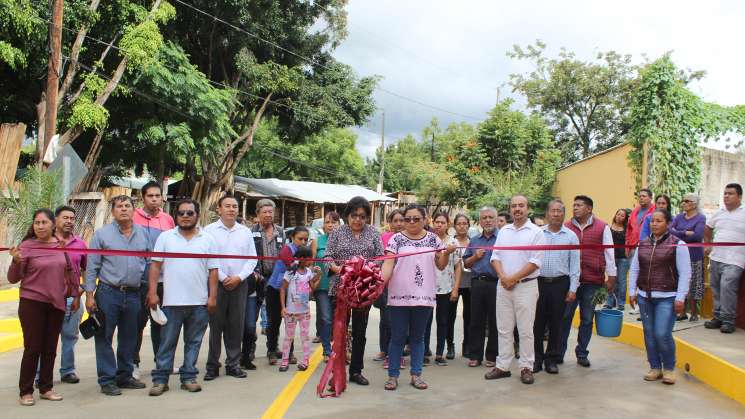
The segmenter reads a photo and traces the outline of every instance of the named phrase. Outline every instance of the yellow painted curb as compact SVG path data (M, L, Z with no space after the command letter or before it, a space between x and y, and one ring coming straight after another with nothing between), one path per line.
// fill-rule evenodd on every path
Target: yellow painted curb
M11 351L16 349L23 348L23 337L22 333L12 333L11 335L5 336L0 337L0 353Z
M21 332L21 328L19 319L15 318L11 318L7 319L0 319L0 333L17 333Z
M298 371L261 417L263 419L278 419L282 418L293 402L304 386L313 374L315 370L322 361L322 347L319 345L312 355L309 361L309 365L307 371Z
M674 337L676 344L676 366L739 403L745 405L745 370L678 337ZM624 322L620 336L612 339L618 342L626 344L645 350L643 327L639 324ZM579 316L575 315L573 319L573 326L577 328L579 321Z
M15 287L17 288L11 288L4 290L0 290L0 303L3 302L9 302L18 301L19 299L19 288Z

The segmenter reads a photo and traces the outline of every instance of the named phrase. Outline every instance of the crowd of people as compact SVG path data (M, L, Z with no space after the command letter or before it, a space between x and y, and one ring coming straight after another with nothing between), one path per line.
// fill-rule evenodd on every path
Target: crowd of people
M566 222L567 208L559 198L550 201L541 220L528 218L532 211L528 197L514 195L506 213L487 206L478 210L478 234L470 235L472 221L464 214L428 213L424 207L412 205L389 212L383 234L371 225L371 206L362 196L349 200L342 217L334 211L325 214L322 231L314 235L305 227L296 227L287 236L275 222L275 202L263 198L256 204L256 223L249 228L239 221L238 200L227 194L217 202L218 221L200 227L200 205L188 198L173 205L175 219L163 211L162 187L152 181L142 188L143 208L135 208L132 197L122 195L111 199L112 222L95 232L89 248L141 252L139 256L55 251L51 248L86 249L85 241L74 235L75 210L67 206L36 211L25 239L10 251L9 282L20 282L19 316L25 341L19 381L20 405L34 405L34 383L43 400L62 400L52 385L58 339L62 342L60 375L63 383L79 383L73 354L82 315L81 296L85 292L85 309L103 323L94 335L97 373L101 393L115 397L125 389L145 389L140 377L142 333L149 320L154 360L149 395L158 396L169 390L169 376L178 372L181 390L200 392L198 355L209 325L208 352L203 381L217 380L224 365L224 375L241 378L255 368L260 307L266 306L268 321L265 331L268 363L285 372L294 363L301 372L309 367L312 316L310 300L315 300L315 329L326 362L331 355L332 325L343 262L355 256L403 255L380 262L385 289L374 305L380 312L378 353L373 357L389 371L384 389L395 390L408 356L411 386L419 390L429 388L422 376L423 366L432 362L430 331L435 328L434 364L446 367L456 356L455 324L462 301L463 336L460 351L470 367L487 366L486 380L508 378L516 357L522 383L533 384L537 372L557 374L565 359L573 317L579 308L579 327L574 350L577 364L588 368L596 294L604 286L608 291L606 307L624 310L627 298L633 310L638 304L650 369L642 378L675 383L675 344L671 334L676 320L698 321L704 288L704 253L709 253L715 317L705 323L706 328L733 333L739 281L745 267L745 247L685 247L684 243L745 242L745 211L740 184L727 184L724 193L724 207L708 219L700 212L698 196L689 193L682 198L682 211L673 218L670 198L641 189L635 209L619 209L608 224L593 213L594 201L582 194L571 202L571 217ZM350 382L365 386L370 381L363 375L369 307L351 310L347 361ZM148 257L148 251L270 257L262 259ZM174 370L177 341L184 333L183 364ZM543 245L588 245L580 249L545 250ZM295 329L299 329L302 358L294 356ZM284 322L284 340L278 340Z

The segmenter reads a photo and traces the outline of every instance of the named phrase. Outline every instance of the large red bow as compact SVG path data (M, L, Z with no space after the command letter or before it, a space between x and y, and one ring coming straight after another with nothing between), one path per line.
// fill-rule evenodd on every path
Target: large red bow
M361 309L369 307L382 293L384 288L380 268L377 264L365 261L363 257L354 257L344 263L340 273L340 279L336 291L336 307L333 324L333 343L331 357L322 374L321 379L317 387L317 392L320 397L338 397L346 388L347 381L346 370L346 353L347 327L350 313L350 309ZM330 392L325 392L327 385Z

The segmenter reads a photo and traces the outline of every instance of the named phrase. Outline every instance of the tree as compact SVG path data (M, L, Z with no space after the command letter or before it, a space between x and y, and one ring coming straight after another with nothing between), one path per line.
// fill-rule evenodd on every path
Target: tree
M277 118L263 121L255 137L254 145L239 166L238 173L244 176L259 178L273 177L294 180L311 180L319 182L351 184L359 183L364 178L364 162L355 147L357 136L351 130L340 128L332 128L311 136L302 143L294 145L284 141L277 130Z
M637 186L642 187L642 168L645 144L647 146L648 168L648 183L652 190L669 195L675 208L684 194L694 192L700 188L701 174L701 143L714 139L731 132L745 133L745 119L742 110L744 106L725 107L711 103L706 103L688 89L686 84L692 79L692 75L677 69L669 53L648 64L641 70L639 87L635 94L630 113L630 123L629 140L634 149L629 158L637 177Z
M164 41L159 26L174 18L175 10L169 3L159 0L120 0L116 5L102 4L100 0L65 2L63 27L63 66L60 70L60 84L58 95L60 145L71 143L87 130L102 131L107 124L109 116L106 104L127 71L134 72L152 61ZM44 73L47 66L47 41L49 10L47 2L24 0L0 0L0 40L0 67L7 66L0 77L0 85L8 92L0 102L1 113L6 117L25 122L31 131L37 133L37 157L41 155L46 107L45 81L38 76ZM90 38L107 40L108 44L97 43ZM92 67L93 71L81 72L82 66Z
M535 68L527 74L512 74L509 81L512 88L526 97L528 107L541 113L548 121L555 135L557 146L561 149L564 162L571 162L620 143L628 129L627 119L633 91L636 85L635 74L636 67L631 64L631 56L619 54L613 51L598 53L595 61L588 62L577 59L574 53L561 49L558 58L549 59L545 55L546 45L540 41L525 48L515 45L507 55L514 59L531 61Z
M194 186L190 194L209 209L223 189L231 190L233 175L252 146L254 137L264 117L276 117L277 127L285 141L296 144L325 129L361 125L375 111L371 96L377 81L374 77L358 78L350 67L334 60L330 53L346 35L345 0L300 1L191 1L192 6L230 22L232 27L213 19L207 19L192 8L181 7L170 32L210 81L234 88L235 107L227 116L237 135L206 148L197 145L195 164L186 167L186 176Z

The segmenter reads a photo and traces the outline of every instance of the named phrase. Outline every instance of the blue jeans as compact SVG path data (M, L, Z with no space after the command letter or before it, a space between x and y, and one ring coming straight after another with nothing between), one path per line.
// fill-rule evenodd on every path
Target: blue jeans
M268 318L266 310L266 306L265 302L263 303L260 309L260 316L261 320L260 324L262 329L267 329L269 325Z
M617 280L613 294L609 292L606 305L611 308L616 307L622 310L624 309L626 299L627 283L627 276L630 266L630 259L626 258L616 258L615 261L617 268Z
M321 327L318 333L321 339L324 355L331 355L331 345L330 340L332 321L331 301L328 294L328 290L315 290L316 311L318 320Z
M138 331L138 318L141 306L139 292L124 292L101 283L96 290L95 298L98 308L105 314L105 329L95 335L95 344L96 362L99 385L103 385L126 382L132 379L132 375L134 364L133 360L136 348ZM117 351L115 357L112 345L114 330L117 329Z
M655 369L674 370L675 366L675 342L672 335L673 328L676 318L674 307L675 297L661 298L646 298L639 295L638 299L640 314L642 321L647 356L650 368Z
M577 291L575 301L566 305L562 327L562 335L561 346L559 352L559 359L563 361L568 345L568 340L572 325L572 321L577 307L579 306L580 310L580 323L578 331L578 340L575 352L577 358L587 358L589 354L588 347L592 334L594 311L593 298L600 285L590 284L581 284Z
M246 364L250 361L252 361L255 353L257 337L256 329L256 325L258 317L258 297L254 295L247 297L246 308L245 313L243 338L241 354L241 363Z
M422 372L424 357L424 343L425 329L433 311L432 307L418 306L394 306L388 305L386 309L390 312L391 328L391 340L388 353L389 359L388 377L399 377L400 373L400 362L404 346L406 344L408 335L411 354L411 368L410 372L412 376L419 376Z
M153 384L167 384L169 377L172 372L176 348L182 327L184 331L184 355L183 364L179 370L182 383L194 381L199 372L196 366L202 341L209 322L209 316L206 306L166 306L162 308L168 322L162 327L160 347L156 359L156 366L152 373Z
M79 325L84 310L82 302L76 312L72 312L71 309L73 298L69 297L66 302L66 311L62 326L61 337L61 362L59 371L61 376L69 374L75 373L75 363L74 348L79 336Z

